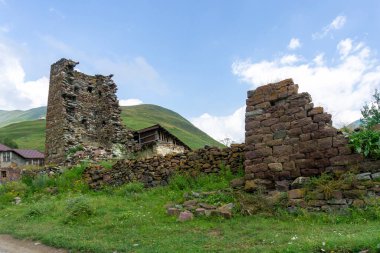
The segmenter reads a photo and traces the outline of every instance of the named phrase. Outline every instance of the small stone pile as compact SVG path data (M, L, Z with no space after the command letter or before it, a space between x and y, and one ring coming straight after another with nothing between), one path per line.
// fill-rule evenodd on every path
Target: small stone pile
M235 144L230 147L222 149L214 147L207 147L193 151L187 151L182 154L171 154L164 156L160 155L145 159L127 160L118 161L112 168L108 170L97 166L93 166L87 169L85 173L85 177L91 188L100 188L104 185L121 185L130 182L140 182L144 183L145 187L152 187L162 185L167 185L171 176L178 172L183 172L194 176L200 173L208 174L213 173L219 173L223 167L228 168L234 173L236 173L243 168L244 144Z
M354 154L348 144L348 140L336 129L332 126L331 115L325 112L322 107L314 107L309 93L298 93L298 87L290 78L283 81L262 86L252 91L248 91L248 95L246 111L246 131L245 138L246 142L245 165L246 190L253 191L260 185L273 190L278 182L285 180L291 181L300 176L308 177L320 175L325 172L347 171L356 166L361 171L369 171L368 167L377 167L376 171L380 171L380 161L363 161L363 157L358 154Z
M222 217L228 219L232 218L232 210L234 206L233 203L214 205L202 202L202 198L215 194L219 192L203 192L199 193L197 192L193 192L190 194L186 194L185 198L188 199L181 204L168 204L165 206L167 214L171 216L177 216L179 221L183 221L192 220L194 216L204 216L208 217L213 216Z

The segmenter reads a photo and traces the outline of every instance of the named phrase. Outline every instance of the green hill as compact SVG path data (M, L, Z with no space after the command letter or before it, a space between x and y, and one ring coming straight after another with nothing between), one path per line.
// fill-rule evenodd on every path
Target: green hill
M34 108L26 111L18 110L8 111L0 110L0 127L13 123L26 121L35 120L46 116L46 107L37 107L39 108Z
M46 121L41 119L42 120L27 121L15 123L8 125L4 127L0 128L0 139L7 137L8 138L15 141L18 144L19 148L32 149L36 149L44 152L45 146L44 148L45 142L45 129Z
M193 125L187 120L177 113L159 106L143 104L135 106L123 107L121 116L123 121L127 127L133 130L141 129L156 124L160 124L177 137L193 149L201 148L205 145L214 146L223 146ZM20 148L29 148L44 151L45 133L46 120L34 120L32 121L25 121L11 124L0 128L0 138L7 137L13 140L18 144Z

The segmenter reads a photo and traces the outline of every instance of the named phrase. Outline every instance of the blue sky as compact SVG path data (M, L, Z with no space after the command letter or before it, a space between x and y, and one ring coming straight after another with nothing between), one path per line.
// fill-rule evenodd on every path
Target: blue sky
M244 131L243 124L246 91L267 83L290 77L299 83L301 91L310 91L316 104L325 106L333 115L333 120L338 124L348 123L360 117L360 109L376 87L380 87L379 47L380 1L277 1L169 0L103 1L99 0L65 1L54 1L0 0L0 88L4 91L0 95L0 109L25 109L46 104L47 88L50 65L62 57L79 61L78 70L91 74L114 74L114 79L119 88L118 95L122 104L145 103L157 104L176 111L218 140L228 137L241 142Z

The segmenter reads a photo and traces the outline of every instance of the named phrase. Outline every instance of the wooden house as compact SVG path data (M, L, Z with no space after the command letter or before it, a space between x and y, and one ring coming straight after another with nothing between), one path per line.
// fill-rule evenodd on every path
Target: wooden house
M146 128L142 129L135 132L134 135L135 141L141 146L141 151L140 155L147 158L156 155L164 155L176 153L182 153L191 148L159 124L157 124Z

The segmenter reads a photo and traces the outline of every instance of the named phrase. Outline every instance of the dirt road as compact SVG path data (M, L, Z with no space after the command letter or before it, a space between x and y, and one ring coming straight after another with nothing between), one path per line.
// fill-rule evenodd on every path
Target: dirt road
M67 251L60 249L56 249L49 247L43 245L38 242L36 242L25 240L18 240L11 237L7 235L0 235L0 253L67 253Z

